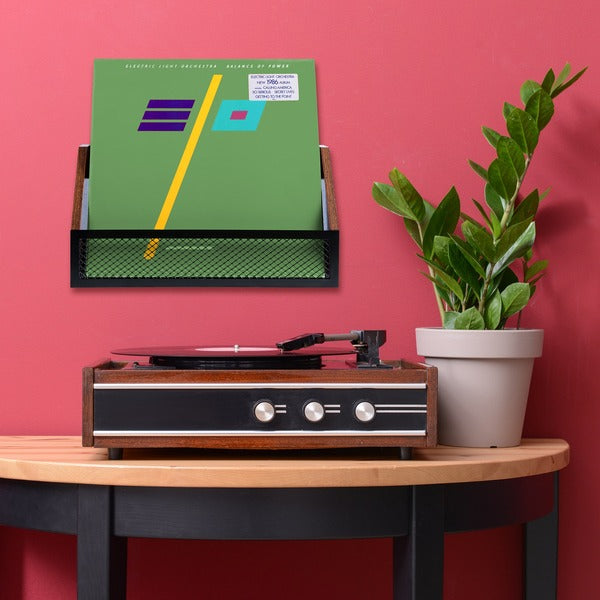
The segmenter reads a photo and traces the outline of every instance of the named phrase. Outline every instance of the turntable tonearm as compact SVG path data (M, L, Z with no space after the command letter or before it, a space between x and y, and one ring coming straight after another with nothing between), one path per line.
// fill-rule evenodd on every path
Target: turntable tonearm
M435 446L437 437L436 424L437 372L434 367L402 361L380 361L379 350L387 338L384 330L361 330L343 334L308 334L278 343L275 347L241 346L138 348L115 350L113 354L148 359L144 361L118 362L110 360L83 369L83 446L107 447L111 458L121 457L123 448L168 448L260 449L264 450L295 449L391 447L404 448ZM351 341L350 347L315 347L327 341ZM343 360L344 355L354 355L352 360Z

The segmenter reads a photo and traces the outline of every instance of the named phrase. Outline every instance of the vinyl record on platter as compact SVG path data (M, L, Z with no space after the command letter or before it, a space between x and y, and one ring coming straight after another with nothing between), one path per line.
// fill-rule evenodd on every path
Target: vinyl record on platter
M132 348L113 350L112 354L132 356L144 356L149 358L150 365L167 368L186 369L305 369L322 368L322 356L353 354L352 349L344 348L305 348L287 352L275 347L249 346L232 345L234 346L209 346L205 347L185 346Z

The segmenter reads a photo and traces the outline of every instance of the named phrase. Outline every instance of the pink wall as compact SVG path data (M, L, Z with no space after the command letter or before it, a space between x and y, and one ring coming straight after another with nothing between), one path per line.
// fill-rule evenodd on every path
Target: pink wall
M370 186L397 165L436 203L453 183L464 199L481 196L479 180L466 165L467 157L485 163L491 151L479 133L481 124L500 128L502 101L518 102L517 88L526 77L541 78L548 67L561 68L565 61L591 68L582 81L557 101L557 116L546 132L529 175L531 185L553 188L539 220L539 255L550 259L551 268L523 322L547 330L544 356L537 362L526 426L527 435L565 437L572 445L572 463L562 476L559 597L564 600L586 597L598 583L600 479L597 475L598 393L593 372L600 357L597 340L600 322L596 308L598 292L600 153L600 124L597 28L600 10L596 1L582 0L570 8L561 1L488 0L355 2L223 0L218 2L106 0L58 1L25 0L4 2L0 21L2 196L0 235L2 394L0 401L0 434L78 434L80 430L80 370L117 347L158 344L271 342L303 331L387 327L386 357L415 357L413 327L437 323L434 301L401 223L370 201ZM71 290L68 283L68 235L77 145L89 141L92 60L96 57L313 57L317 62L321 141L331 146L341 225L341 285L333 290L175 289L139 290ZM389 541L259 544L184 543L132 540L129 598L175 598L207 585L207 598L223 598L217 587L226 581L228 598L387 598L392 585ZM0 528L0 579L7 588L4 597L51 600L75 597L74 540L65 536L8 530ZM519 531L507 530L447 537L446 599L503 599L519 597ZM295 567L311 556L329 566L312 581L299 579ZM255 576L259 559L274 566L265 589ZM228 563L240 568L240 578L227 574Z

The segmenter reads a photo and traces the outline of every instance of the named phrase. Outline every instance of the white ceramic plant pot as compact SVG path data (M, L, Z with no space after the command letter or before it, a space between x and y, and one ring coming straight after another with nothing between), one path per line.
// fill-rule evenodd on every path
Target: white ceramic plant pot
M543 329L477 330L450 330L438 328L416 328L417 353L425 357L426 362L438 368L438 439L440 444L471 447L507 447L520 445L534 359L541 355L543 342Z

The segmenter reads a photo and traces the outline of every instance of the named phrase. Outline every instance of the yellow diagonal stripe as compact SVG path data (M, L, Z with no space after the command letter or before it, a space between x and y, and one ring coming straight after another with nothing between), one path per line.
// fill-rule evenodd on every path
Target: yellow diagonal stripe
M165 228L196 147L214 100L223 76L215 73L212 77L206 93L187 142L177 168L155 225L154 229L159 230ZM159 242L159 238L155 238L150 241L144 254L145 259L150 259L154 257Z

